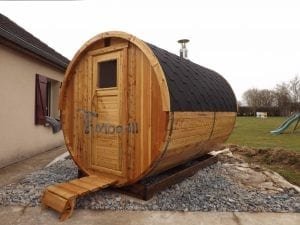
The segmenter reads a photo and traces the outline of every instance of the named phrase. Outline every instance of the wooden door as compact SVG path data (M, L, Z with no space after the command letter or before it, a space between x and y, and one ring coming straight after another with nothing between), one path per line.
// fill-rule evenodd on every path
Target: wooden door
M116 50L112 48L108 47L108 50L112 49L112 51L96 53L92 54L92 75L91 111L97 113L97 117L93 118L91 138L90 159L90 167L100 172L105 172L123 177L126 176L126 161L127 137L126 127L127 123L126 96L126 80L127 48Z

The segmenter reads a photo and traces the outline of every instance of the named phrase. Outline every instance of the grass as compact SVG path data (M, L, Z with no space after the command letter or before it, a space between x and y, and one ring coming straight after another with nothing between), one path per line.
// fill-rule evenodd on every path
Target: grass
M246 157L247 161L261 164L279 173L289 181L299 186L300 186L300 127L293 133L292 133L295 123L290 126L283 134L277 135L273 135L269 132L275 129L288 118L281 117L272 117L265 119L260 119L253 117L237 117L237 119L234 130L227 142L227 144L232 144L242 146L246 146L243 151L238 151L238 153Z
M278 135L274 135L270 134L270 130L275 130L279 125L285 121L286 117L270 117L266 119L260 119L253 117L237 117L237 118L234 130L227 142L228 143L257 148L282 148L293 151L300 152L300 127L294 132L296 133L291 133L295 125L295 123L290 126L283 134Z
M278 173L291 183L295 184L299 186L300 186L300 173L292 169L276 167L268 167L271 169L277 172Z

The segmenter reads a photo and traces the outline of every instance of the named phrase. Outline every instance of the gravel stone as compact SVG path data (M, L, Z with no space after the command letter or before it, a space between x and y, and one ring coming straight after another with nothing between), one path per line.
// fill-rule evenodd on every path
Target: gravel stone
M101 210L152 210L156 211L163 210L190 211L222 211L241 212L245 211L252 212L300 212L300 195L295 189L288 189L278 193L263 193L258 190L248 189L240 185L229 177L232 177L226 166L223 163L219 162L199 171L193 176L185 179L183 182L176 184L165 190L155 194L153 198L148 201L144 201L127 196L107 189L81 197L77 201L77 208ZM66 159L41 170L36 171L28 175L18 183L10 184L0 188L0 205L5 206L12 205L35 206L39 205L41 196L46 186L67 181L77 177L77 168L71 159ZM150 182L154 182L156 178L149 178Z

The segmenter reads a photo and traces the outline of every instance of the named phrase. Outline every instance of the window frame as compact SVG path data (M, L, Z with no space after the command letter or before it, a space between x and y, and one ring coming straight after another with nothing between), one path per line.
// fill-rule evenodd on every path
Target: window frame
M34 115L34 124L37 125L45 125L46 121L45 116L47 116L55 118L56 120L60 120L60 112L58 106L58 98L61 86L61 81L55 80L40 74L35 74L35 92Z
M119 85L118 82L119 72L118 67L119 59L117 58L114 58L105 60L101 61L98 61L97 64L97 89L102 89L100 90L106 89L104 90L113 89L117 89ZM115 85L113 86L105 87L101 87L101 63L110 62L112 61L115 61Z

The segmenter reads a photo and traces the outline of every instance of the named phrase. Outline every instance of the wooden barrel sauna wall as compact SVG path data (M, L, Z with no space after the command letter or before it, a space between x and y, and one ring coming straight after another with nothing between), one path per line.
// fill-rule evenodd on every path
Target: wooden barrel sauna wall
M81 170L88 175L99 175L113 178L118 181L117 186L121 186L135 182L143 177L155 174L210 152L214 146L224 142L229 136L235 124L236 112L236 98L230 86L225 79L215 72L141 40L134 36L123 32L105 32L91 39L78 51L68 67L61 91L60 102L61 117L64 136L67 147L73 159Z

